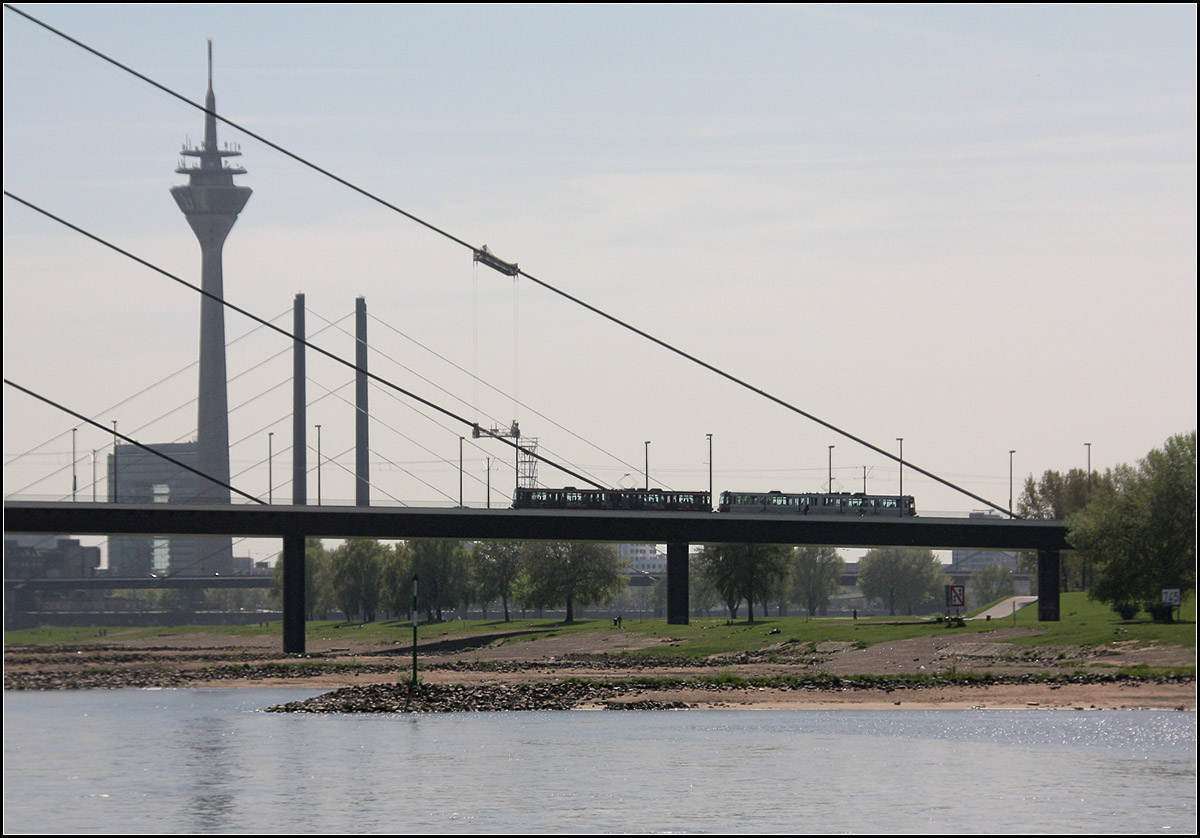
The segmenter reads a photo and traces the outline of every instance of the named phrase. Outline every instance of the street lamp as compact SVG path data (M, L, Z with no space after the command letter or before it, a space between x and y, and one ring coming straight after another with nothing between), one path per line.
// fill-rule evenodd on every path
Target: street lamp
M318 456L317 471L317 495L318 505L321 505L322 500L321 461L321 424L316 424L315 426L317 433L317 452Z
M896 438L899 443L900 452L899 455L900 472L899 479L899 495L903 497L903 438Z
M1010 482L1009 505L1009 510L1010 518L1014 518L1013 511L1013 455L1015 454L1015 450L1009 450L1010 458Z
M273 432L268 432L268 504L272 503L273 495Z
M460 490L459 507L463 507L463 467L464 469L463 460L463 449L464 437L460 436L459 440L460 444L459 446L460 462Z
M645 441L645 487L648 492L649 488L648 459L648 449L651 441Z
M1085 442L1084 444L1087 450L1087 489L1089 497L1090 497L1092 479L1091 456L1091 442Z
M77 480L76 465L77 461L76 446L76 438L77 428L72 428L72 501L76 501L77 487Z
M828 490L831 495L832 493L832 451L836 446L831 444L828 446L829 452L829 468L828 472L829 480Z
M113 428L113 446L114 448L112 466L113 464L113 479L112 483L113 493L113 502L119 502L118 487L119 489L118 478L117 432L117 420L112 420Z
M706 434L708 443L709 453L709 476L710 512L713 499L713 471L712 448L712 442L713 434L711 433Z

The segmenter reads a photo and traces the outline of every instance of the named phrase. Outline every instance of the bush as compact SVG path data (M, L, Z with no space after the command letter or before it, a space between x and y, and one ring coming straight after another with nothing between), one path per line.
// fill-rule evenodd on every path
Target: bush
M1148 606L1146 609L1151 615L1153 622L1158 623L1173 623L1174 606L1157 603Z
M1140 608L1136 603L1124 602L1113 603L1112 609L1124 620L1128 621L1132 620L1139 612Z

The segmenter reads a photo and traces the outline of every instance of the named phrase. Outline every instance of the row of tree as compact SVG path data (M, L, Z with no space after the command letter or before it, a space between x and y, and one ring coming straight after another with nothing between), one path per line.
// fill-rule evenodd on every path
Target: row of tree
M366 538L353 538L328 551L316 538L306 544L306 613L309 620L340 611L348 619L375 620L379 615L410 618L414 609L413 575L417 576L415 611L426 621L439 621L462 606L475 605L486 613L497 602L506 622L511 619L513 604L534 610L565 608L568 623L574 619L577 606L613 603L627 585L627 571L610 545L585 542L482 542L471 544L453 540L419 540L389 544ZM784 615L788 603L799 603L810 616L825 612L838 589L845 562L832 546L711 545L691 555L690 596L692 607L705 611L722 604L735 619L745 601L747 618L754 621L756 606L765 616L768 603L775 603ZM946 579L932 551L889 548L869 551L859 566L859 586L866 597L882 601L891 614L917 612L937 606ZM665 578L658 579L653 597L657 607L665 606ZM282 561L276 566L275 593L282 588Z
M1085 564L1095 569L1096 581L1088 590L1090 597L1109 604L1126 617L1145 609L1157 618L1169 618L1170 608L1163 604L1163 589L1177 589L1183 594L1194 591L1196 566L1196 432L1173 436L1134 466L1122 465L1109 471L1092 488L1090 498L1082 509L1068 517L1069 541Z
M317 538L307 541L305 556L306 618L326 617L331 611L341 611L347 619L375 620L378 615L411 618L414 609L428 621L442 621L447 613L469 604L481 606L486 614L490 603L500 602L506 622L511 619L510 604L516 602L529 609L566 608L568 622L574 619L575 606L609 602L626 586L626 576L615 549L611 545L577 542L484 542L470 544L454 540L430 539L387 544L369 538L352 538L328 551ZM282 592L283 560L276 564L274 591Z
M1064 554L1061 564L1061 589L1086 590L1091 598L1110 604L1125 615L1143 609L1153 614L1161 613L1163 588L1179 589L1183 594L1195 590L1196 432L1173 436L1134 466L1123 464L1102 473L1075 469L1066 472L1046 471L1040 480L1028 477L1016 511L1024 517L1065 520L1069 529L1068 540L1074 550ZM1021 555L1022 568L1034 572L1037 554L1027 553Z
M692 577L697 580L690 593L694 604L701 604L716 595L735 619L742 602L746 603L748 620L754 621L756 603L766 616L768 602L778 602L781 615L789 602L798 602L812 616L825 610L838 590L844 562L835 548L820 546L790 547L785 546L733 544L707 546L696 554ZM868 552L859 564L858 586L865 597L881 601L890 613L920 613L936 609L942 600L947 579L938 560L931 550L907 548L878 548Z

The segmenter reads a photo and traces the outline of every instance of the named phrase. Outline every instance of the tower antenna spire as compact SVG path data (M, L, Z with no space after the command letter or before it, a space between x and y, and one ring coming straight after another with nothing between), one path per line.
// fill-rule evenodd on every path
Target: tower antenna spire
M212 71L213 61L212 39L210 37L207 41L208 63L208 89L210 93L212 90L212 83L213 75Z

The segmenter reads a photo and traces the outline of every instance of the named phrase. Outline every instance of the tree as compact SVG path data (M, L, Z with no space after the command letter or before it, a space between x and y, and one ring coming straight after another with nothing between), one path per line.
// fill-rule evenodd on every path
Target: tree
M380 608L385 612L395 618L412 615L412 589L411 584L412 564L407 545L403 542L396 542L385 554L382 559Z
M471 559L473 587L477 601L484 606L498 598L502 601L505 622L511 621L509 603L515 582L522 567L522 551L520 542L490 542L476 542Z
M985 566L973 574L970 583L972 596L976 605L985 605L1003 597L1013 596L1016 590L1014 577L1012 571L1000 565L995 564Z
M1095 495L1085 509L1070 518L1068 539L1073 547L1097 566L1099 582L1089 591L1089 597L1118 606L1137 604L1153 613L1160 607L1162 588L1178 588L1185 592L1195 590L1196 432L1169 438L1161 449L1152 450L1136 467L1121 466L1111 472L1111 483Z
M701 610L704 616L709 616L711 610L719 605L721 600L720 594L703 571L703 551L694 551L689 554L689 604L694 613ZM665 576L659 583L665 588L666 582ZM666 598L664 593L664 608Z
M419 577L418 592L418 607L426 611L426 620L442 622L444 611L455 608L466 599L468 574L465 550L460 541L441 539L421 539L408 542L413 572Z
M713 587L718 591L729 607L731 617L736 618L737 606L743 598L747 601L749 622L754 622L754 605L756 601L765 604L767 596L773 592L788 573L791 548L777 545L737 544L706 545L699 558L701 571Z
M1047 470L1039 481L1035 481L1032 475L1026 478L1024 488L1017 504L1017 512L1021 517L1042 520L1065 520L1085 507L1093 493L1107 489L1110 476L1095 473L1089 474L1083 469L1072 469L1064 474L1053 470ZM1095 573L1085 558L1071 551L1063 556L1060 565L1060 586L1065 592L1073 586L1080 590L1087 590ZM1022 569L1036 576L1037 552L1024 551L1018 556Z
M895 616L898 608L912 614L931 602L936 602L942 594L946 578L941 565L931 550L915 548L877 548L869 551L859 565L858 585L867 598L879 599L888 607L890 615Z
M832 597L837 592L844 562L835 548L820 546L795 547L792 558L791 585L793 597L807 609L810 618L818 611L826 610Z
M323 614L330 606L329 583L327 568L328 555L320 539L308 538L305 542L305 614L307 620L315 620L318 613ZM282 584L284 561L282 555L275 564L271 589L272 596L282 597Z
M332 594L339 610L344 612L348 621L360 613L364 622L372 622L379 606L384 557L390 551L376 539L356 537L348 540L330 553L329 560L332 583Z
M617 597L626 584L626 576L617 552L611 545L591 542L531 542L525 544L523 551L523 573L526 604L535 608L549 608L566 605L566 623L573 623L575 603L582 605L609 602Z

